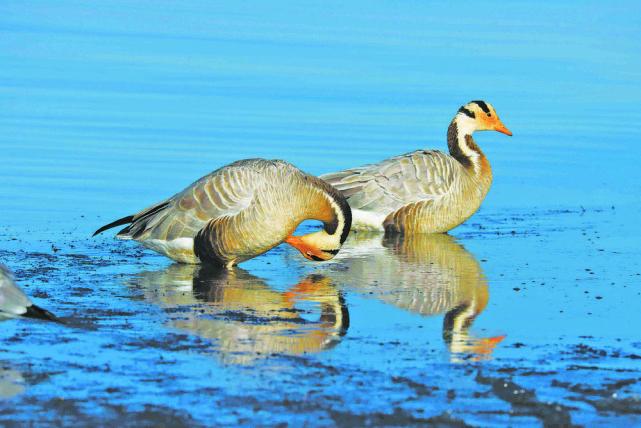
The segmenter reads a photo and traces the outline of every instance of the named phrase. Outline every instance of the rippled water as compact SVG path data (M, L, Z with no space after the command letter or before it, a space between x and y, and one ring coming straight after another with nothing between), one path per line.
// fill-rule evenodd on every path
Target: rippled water
M641 94L640 7L635 3L570 2L559 4L485 2L453 6L390 2L368 3L103 2L62 2L2 2L0 13L0 260L14 270L20 284L36 303L65 318L67 327L25 320L3 321L0 336L0 421L92 424L126 417L130 424L264 424L282 422L328 425L517 424L641 423L641 344L637 332L641 252L637 224L641 191L637 162L641 149ZM336 260L314 265L282 246L227 273L176 265L131 243L88 237L99 226L171 195L198 177L233 160L249 157L284 158L314 175L363 164L419 148L445 148L445 129L458 106L474 98L491 101L514 137L482 133L476 138L492 162L495 182L480 212L448 236L395 239L374 235L352 235Z

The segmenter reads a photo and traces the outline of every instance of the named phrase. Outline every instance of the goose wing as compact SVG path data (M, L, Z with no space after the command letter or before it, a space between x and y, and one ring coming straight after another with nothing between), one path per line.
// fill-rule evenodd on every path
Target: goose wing
M347 199L351 208L387 214L412 203L440 198L450 192L459 175L462 173L460 165L450 156L438 151L420 150L385 160L379 163L324 175L321 178L340 190Z
M131 223L116 235L124 239L133 239L141 241L149 239L171 240L184 237L193 238L210 220L225 217L233 217L249 207L256 191L264 182L266 169L290 165L280 161L271 161L260 159L250 159L235 162L219 169L203 177L179 193L162 202L124 219ZM119 220L111 224L116 225Z
M46 310L32 303L15 282L13 275L8 268L0 263L0 320L18 317L36 318L60 322L55 316Z
M18 287L15 282L12 274L6 266L0 264L0 319L18 316L23 314L28 306L32 304L26 295Z

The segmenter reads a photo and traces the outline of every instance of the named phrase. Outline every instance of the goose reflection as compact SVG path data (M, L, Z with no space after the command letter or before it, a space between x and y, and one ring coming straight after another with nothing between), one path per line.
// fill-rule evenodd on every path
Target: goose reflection
M22 393L26 390L26 382L21 372L10 368L4 368L0 368L0 400L3 400L11 398Z
M332 276L336 275L359 291L373 295L385 302L406 310L426 316L444 314L442 336L455 361L468 356L474 359L487 359L504 336L481 338L470 333L470 326L487 305L489 298L489 287L485 276L477 260L452 237L444 234L405 236L401 235L385 236L381 234L353 234L346 243L340 257L333 266L338 268L337 262L346 265L349 269L336 269Z
M229 270L220 270L205 266L176 265L161 271L145 272L136 276L133 282L144 290L145 296L165 309L173 327L216 341L221 358L225 363L240 364L250 364L259 358L274 354L298 354L323 351L337 344L349 328L349 314L343 298L330 279L322 275L309 275L283 293L271 288L261 279L241 269Z

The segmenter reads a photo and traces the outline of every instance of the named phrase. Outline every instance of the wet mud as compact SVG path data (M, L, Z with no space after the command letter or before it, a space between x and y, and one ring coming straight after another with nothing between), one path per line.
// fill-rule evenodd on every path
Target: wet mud
M102 424L126 418L128 426L192 426L218 424L298 424L353 426L478 426L509 424L565 426L640 422L641 418L641 344L627 325L638 318L632 299L637 299L636 250L610 244L627 216L615 210L563 210L503 215L485 212L451 236L408 238L354 233L334 262L314 264L301 259L295 252L281 247L231 272L174 264L131 243L102 238L90 239L75 231L58 239L51 237L51 225L28 235L8 227L0 231L0 259L14 269L17 281L34 302L59 316L65 325L23 319L4 321L0 354L0 420L4 424ZM596 244L578 246L573 256L559 257L569 246L587 236Z

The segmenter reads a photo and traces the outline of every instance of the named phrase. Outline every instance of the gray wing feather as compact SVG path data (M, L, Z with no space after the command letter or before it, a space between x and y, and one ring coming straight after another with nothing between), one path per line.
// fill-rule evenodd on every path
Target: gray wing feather
M17 286L11 273L4 265L0 264L0 319L22 315L26 312L27 307L32 305L31 301L28 298Z
M439 151L430 151L421 150L385 160L379 163L328 174L320 177L342 192L353 209L370 210L385 213L393 212L410 203L440 198L448 193L462 171L460 166L453 158Z
M134 216L134 223L120 233L119 237L142 240L149 239L163 239L170 240L183 237L194 237L199 230L203 228L209 220L226 216L233 216L247 208L250 204L257 188L262 185L265 171L272 168L290 164L280 161L270 161L262 159L249 159L235 162L219 169L203 177L179 193L165 201L162 209L154 211L153 215L145 215L145 212L153 211L152 207Z

